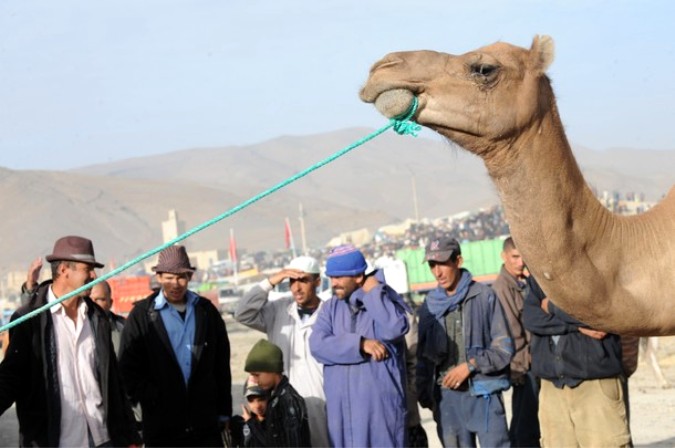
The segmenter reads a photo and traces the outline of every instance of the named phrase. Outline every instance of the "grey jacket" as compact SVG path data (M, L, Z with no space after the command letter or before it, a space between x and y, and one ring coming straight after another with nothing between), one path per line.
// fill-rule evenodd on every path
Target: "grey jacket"
M529 371L531 362L530 349L531 333L524 328L522 320L523 306L528 288L526 285L519 285L516 279L502 265L500 273L498 277L492 286L501 304L510 329L514 344L515 354L510 364L511 378L514 383L517 383L522 376Z

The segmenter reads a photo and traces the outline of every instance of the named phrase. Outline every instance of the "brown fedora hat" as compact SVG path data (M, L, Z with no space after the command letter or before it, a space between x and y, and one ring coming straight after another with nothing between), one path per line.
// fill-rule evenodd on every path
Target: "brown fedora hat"
M195 271L196 269L190 265L190 261L188 255L184 246L178 245L174 245L165 249L159 253L158 264L151 269L158 273L170 273L174 274L191 273Z
M92 265L98 268L103 268L104 265L96 261L92 241L83 237L75 236L65 236L57 240L54 246L53 253L45 257L48 262L59 261L71 261L84 263Z

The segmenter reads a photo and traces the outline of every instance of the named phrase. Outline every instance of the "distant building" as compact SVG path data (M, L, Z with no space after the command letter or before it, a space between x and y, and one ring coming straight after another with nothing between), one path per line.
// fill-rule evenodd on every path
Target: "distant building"
M370 232L367 228L364 228L356 230L342 233L338 236L331 239L326 245L326 247L333 247L344 244L353 244L358 247L360 247L368 243L372 240L372 236Z
M194 251L189 251L188 254L191 262L193 266L200 270L206 270L218 262L226 259L228 255L228 251L220 249L210 249L212 250Z
M185 222L180 220L179 220L177 212L175 209L170 209L167 220L162 222L162 233L163 243L166 243L185 233Z

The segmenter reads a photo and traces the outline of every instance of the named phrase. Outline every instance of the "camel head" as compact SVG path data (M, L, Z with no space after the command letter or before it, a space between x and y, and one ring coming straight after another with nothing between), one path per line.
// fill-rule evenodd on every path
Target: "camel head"
M397 117L408 110L414 95L420 101L414 119L482 158L499 194L512 235L529 269L553 303L591 327L621 334L650 335L675 334L675 278L672 267L675 261L675 187L661 203L642 215L629 217L615 216L600 203L586 184L564 132L549 80L545 73L553 58L553 40L545 36L536 36L528 49L500 42L458 56L431 51L420 51L391 53L372 67L369 78L359 94L362 100L373 104L387 117Z
M382 114L391 118L405 112L414 94L419 98L419 108L414 121L438 132L468 150L488 159L492 153L510 145L513 139L523 137L527 128L537 129L533 124L547 111L555 107L549 81L544 73L554 58L553 40L547 36L536 36L530 50L500 42L460 55L453 55L432 51L419 51L391 53L372 66L368 80L359 95L364 102L373 103Z

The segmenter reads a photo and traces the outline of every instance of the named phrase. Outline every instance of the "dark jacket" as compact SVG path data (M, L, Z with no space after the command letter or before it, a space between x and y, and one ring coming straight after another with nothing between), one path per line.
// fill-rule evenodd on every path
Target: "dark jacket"
M123 331L119 356L121 371L133 404L140 403L143 416L143 430L144 440L147 445L171 446L196 444L203 445L220 437L219 416L232 416L230 357L230 346L225 324L219 313L209 300L200 296L194 306L195 318L195 335L190 382L186 385L160 314L154 307L157 291L147 298L136 303L128 317Z
M0 415L15 401L20 430L20 445L25 446L57 446L59 442L61 413L56 346L51 313L46 311L10 330L10 343L4 360L0 366ZM121 384L118 367L111 340L111 328L104 311L85 296L88 318L95 340L95 355L96 375L101 391L107 428L112 443L116 446L127 446L133 443L140 443L135 427L132 411ZM44 305L51 280L40 285L28 304L19 308L13 316L14 320Z
M258 418L254 416L247 421L244 421L243 417L239 415L234 415L230 420L230 425L229 427L231 436L230 447L242 447L249 448L268 447L266 427L266 422L258 420Z
M232 434L232 447L310 447L311 443L308 416L304 400L292 386L284 374L281 382L272 392L268 402L264 420L260 421L254 416L246 422L238 415L233 417L230 426Z
M271 447L311 447L308 417L304 400L292 386L284 374L279 385L273 390L269 401L265 420L268 444Z
M502 307L491 288L472 280L462 305L463 327L466 359L475 358L477 371L470 379L470 390L472 395L481 396L499 392L509 388L509 366L513 353L513 344ZM419 340L417 350L418 361L417 368L417 389L420 405L431 409L434 405L433 398L433 390L439 374L439 367L447 355L447 335L444 318L438 319L429 309L426 299L419 309ZM431 293L443 294L439 287Z
M116 354L118 354L121 340L121 336L124 326L126 319L122 316L118 315L111 311L107 311L106 314L109 320L111 327L111 336L114 348Z
M614 377L622 373L620 337L611 333L601 340L594 339L579 332L577 328L586 326L551 303L549 304L548 313L541 309L540 303L546 296L532 276L529 277L530 292L524 304L523 317L525 327L532 333L531 351L533 375L553 381L556 386L560 387L564 385L575 386L584 380ZM559 336L557 344L553 336Z

